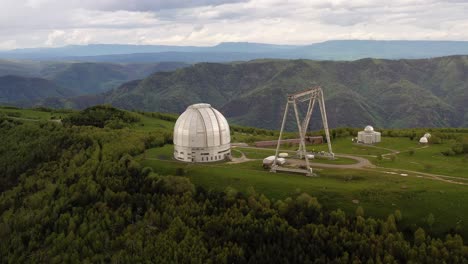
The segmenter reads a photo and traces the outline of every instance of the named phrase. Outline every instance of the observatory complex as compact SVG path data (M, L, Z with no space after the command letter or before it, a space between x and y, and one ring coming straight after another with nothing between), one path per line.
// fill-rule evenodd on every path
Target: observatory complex
M360 143L368 144L372 144L377 143L381 141L381 133L376 131L373 130L375 129L371 126L369 125L364 128L364 131L362 131L358 132L358 140L356 140Z
M230 140L230 130L229 125L226 119L220 112L213 108L210 104L201 103L190 105L180 116L177 120L174 129L173 141L174 143L174 158L181 161L188 162L213 162L223 160L231 157Z

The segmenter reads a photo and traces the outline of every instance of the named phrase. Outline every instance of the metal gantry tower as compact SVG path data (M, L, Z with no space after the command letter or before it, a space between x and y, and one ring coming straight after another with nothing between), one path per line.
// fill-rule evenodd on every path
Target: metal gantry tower
M300 138L300 142L298 152L300 158L304 157L306 164L306 175L311 176L313 175L309 162L306 150L305 142L305 138L312 114L313 109L316 101L318 101L322 119L323 127L325 132L329 153L333 159L334 155L332 151L326 112L323 94L321 87L317 86L310 89L289 95L288 96L281 127L276 150L275 159L271 168L272 173L279 170L290 171L298 171L294 169L281 168L277 164L277 160L287 116L290 104L293 107ZM301 122L298 109L298 103L307 102L308 100L308 107L305 118Z

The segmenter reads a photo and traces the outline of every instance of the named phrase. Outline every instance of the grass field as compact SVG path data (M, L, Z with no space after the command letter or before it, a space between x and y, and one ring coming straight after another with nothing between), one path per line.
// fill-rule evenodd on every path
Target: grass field
M412 141L407 138L393 137L383 137L382 142L369 146L361 144L353 144L350 138L340 138L332 141L334 153L341 153L350 154L367 158L374 164L381 167L390 168L412 170L420 172L429 173L468 178L468 157L464 156L444 156L441 152L448 149L452 144L448 142L440 144L421 145L415 140ZM327 146L323 144L321 145L312 145L308 146L308 150L327 151ZM380 160L376 156L392 153L392 150L401 152L394 154L396 158L393 160L388 156ZM413 149L413 154L410 153Z
M409 151L397 154L395 160L387 159L378 160L377 158L369 158L373 163L378 166L390 168L404 169L436 174L446 175L451 176L464 177L468 178L468 158L463 156L445 156L441 154L441 151L448 149L448 145L444 144L439 144L435 145L430 145L426 148L420 149L415 149L413 155Z
M466 193L468 187L421 178L411 177L403 177L399 175L390 175L377 171L348 170L336 169L314 169L319 172L320 177L306 177L302 175L275 173L271 173L262 169L257 160L239 164L216 163L212 164L204 164L182 163L171 159L172 147L169 145L162 148L148 150L145 154L147 159L142 160L142 164L153 168L155 172L164 175L175 175L177 170L183 169L185 176L190 178L193 183L209 189L222 190L229 186L241 191L246 191L251 185L258 192L274 199L283 199L298 192L306 192L317 197L322 204L330 209L341 208L352 215L359 204L365 209L367 215L375 217L384 217L398 209L402 211L404 218L403 225L408 226L415 225L422 226L433 230L434 234L441 235L447 231L447 227L466 226L464 222L468 221L468 197ZM428 227L425 221L429 214L433 214L436 220L432 227ZM151 160L147 158L156 157L164 160ZM463 228L464 235L468 235L468 230Z
M172 122L153 117L146 116L141 114L135 113L140 119L140 121L133 125L132 128L136 129L136 130L149 131L156 129L161 129L159 128L167 129L172 131L174 126L174 122Z
M38 120L43 120L60 119L64 117L70 113L71 112L67 110L61 111L62 110L47 111L43 111L39 109L15 109L7 107L0 107L0 114L4 114L7 116L15 118L29 119Z

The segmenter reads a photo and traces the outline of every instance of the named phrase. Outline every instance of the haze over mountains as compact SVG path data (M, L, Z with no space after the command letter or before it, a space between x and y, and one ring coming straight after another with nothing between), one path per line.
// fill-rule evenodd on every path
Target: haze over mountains
M118 45L110 44L74 45L56 48L43 48L21 49L0 52L0 58L9 59L50 60L66 60L96 62L121 62L128 63L174 61L191 63L198 62L217 62L240 61L267 58L292 59L337 60L353 60L365 58L373 58L396 59L428 58L444 56L468 54L468 41L383 41L361 40L334 40L308 45L281 45L241 42L222 43L209 47L183 46L148 45Z

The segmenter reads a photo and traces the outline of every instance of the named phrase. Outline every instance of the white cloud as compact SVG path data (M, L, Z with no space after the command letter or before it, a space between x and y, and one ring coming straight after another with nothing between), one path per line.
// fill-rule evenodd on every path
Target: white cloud
M366 0L347 1L343 0L320 1L316 0L294 0L290 1L276 0L198 0L194 1L174 0L149 0L129 1L107 0L0 0L0 49L40 46L57 46L70 44L107 43L162 44L177 45L211 45L226 41L242 41L295 44L305 44L332 39L422 39L445 40L468 40L468 2L460 0L395 0L387 2Z

